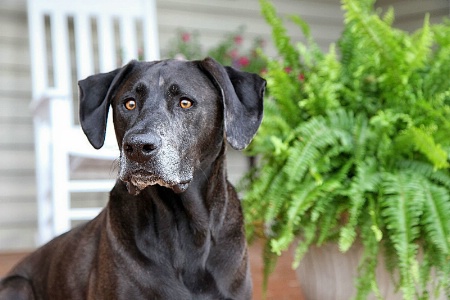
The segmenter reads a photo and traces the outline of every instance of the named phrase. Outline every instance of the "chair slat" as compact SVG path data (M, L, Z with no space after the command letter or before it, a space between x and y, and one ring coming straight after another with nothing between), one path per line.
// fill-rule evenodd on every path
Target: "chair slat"
M151 61L160 59L158 31L157 15L156 10L156 4L155 0L147 0L149 1L144 1L143 8L147 13L147 18L143 18L143 32L144 38L143 36L144 47L143 52L144 56L144 60Z
M67 91L69 96L71 93L71 78L70 74L71 66L69 58L69 54L68 23L67 19L65 15L52 12L49 16L50 16L52 47L53 59L54 81L55 85L55 89Z
M100 15L98 19L98 36L99 52L100 72L108 72L114 69L117 65L115 53L114 30L114 26L113 21L110 16L104 15Z
M133 59L138 59L138 53L136 33L136 24L132 18L128 17L127 18L121 17L120 20L120 32L121 42L122 60L124 65Z
M92 31L90 18L87 14L83 14L79 13L81 14L74 15L74 24L76 52L77 79L83 79L90 75L94 73L93 47L92 44Z

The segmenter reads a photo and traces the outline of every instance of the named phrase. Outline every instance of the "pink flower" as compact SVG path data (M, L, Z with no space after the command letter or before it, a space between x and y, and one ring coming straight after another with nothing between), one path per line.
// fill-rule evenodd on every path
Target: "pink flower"
M286 67L285 66L284 71L289 74L290 72L291 74L292 68L290 67Z
M236 49L234 49L232 50L227 54L233 59L236 59L238 56L238 50Z
M234 41L236 45L241 45L243 41L243 40L242 36L238 35L234 37Z
M245 67L249 65L250 61L246 56L241 56L243 57L240 57L238 62L240 66L241 66Z
M189 42L191 37L189 33L185 32L183 32L181 37L183 42L187 43L188 42Z
M300 73L298 76L298 80L300 81L304 81L305 77L304 74Z

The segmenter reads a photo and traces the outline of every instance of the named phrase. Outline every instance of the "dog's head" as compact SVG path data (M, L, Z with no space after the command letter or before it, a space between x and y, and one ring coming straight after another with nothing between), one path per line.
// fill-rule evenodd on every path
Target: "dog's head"
M97 149L103 147L109 106L113 108L114 127L120 151L120 179L126 183L130 194L137 194L149 185L157 184L171 188L178 193L185 191L193 177L195 171L201 169L203 164L210 164L220 151L225 136L231 147L241 150L248 145L256 132L262 120L263 100L265 81L257 75L236 70L230 67L224 67L209 57L201 61L184 61L168 60L152 62L141 62L133 61L123 67L108 73L97 74L79 82L80 92L80 122L83 130L92 145Z

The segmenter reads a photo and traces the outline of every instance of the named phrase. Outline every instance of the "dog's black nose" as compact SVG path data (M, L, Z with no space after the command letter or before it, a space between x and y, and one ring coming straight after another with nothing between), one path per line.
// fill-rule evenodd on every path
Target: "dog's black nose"
M141 163L148 161L151 157L161 145L161 140L159 136L152 134L136 134L126 137L124 142L123 147L124 152L128 159Z

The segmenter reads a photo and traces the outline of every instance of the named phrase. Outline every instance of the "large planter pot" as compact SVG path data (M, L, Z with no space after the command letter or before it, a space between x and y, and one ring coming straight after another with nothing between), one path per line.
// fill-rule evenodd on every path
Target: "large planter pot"
M345 253L341 253L338 248L337 244L330 243L320 247L312 246L301 262L296 272L299 279L302 290L306 300L317 300L321 299L334 300L348 300L353 298L356 294L355 281L357 274L358 264L363 251L362 245L357 243ZM376 276L382 297L387 300L402 300L401 292L395 290L395 286L391 281L391 275L385 268L384 261L380 255L378 265L376 271ZM445 300L446 296L442 295L435 300ZM377 299L372 293L368 299Z

